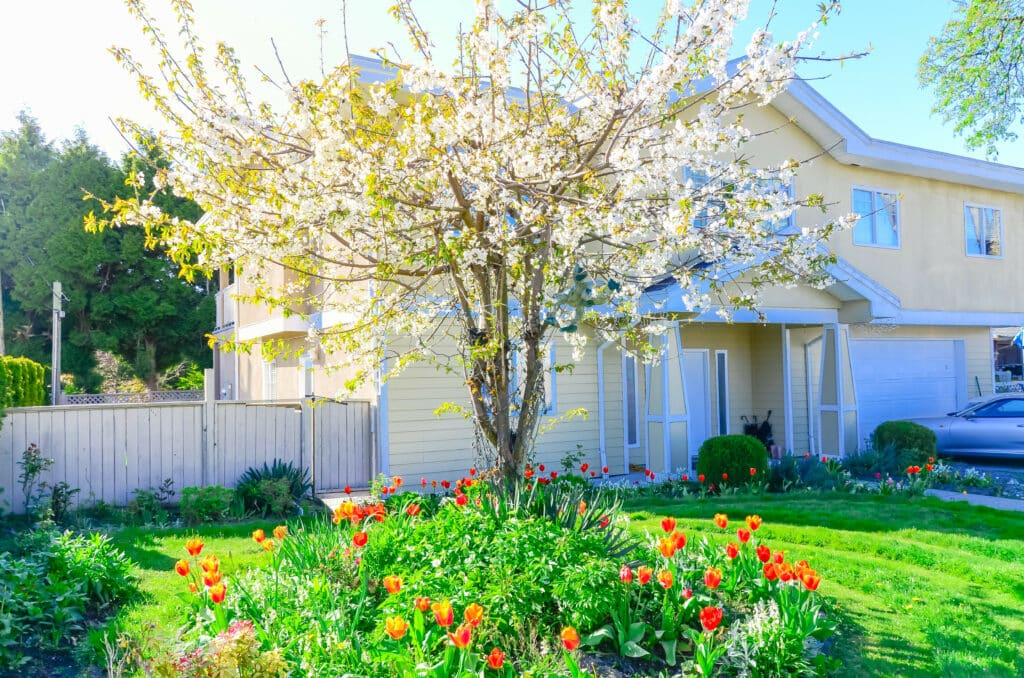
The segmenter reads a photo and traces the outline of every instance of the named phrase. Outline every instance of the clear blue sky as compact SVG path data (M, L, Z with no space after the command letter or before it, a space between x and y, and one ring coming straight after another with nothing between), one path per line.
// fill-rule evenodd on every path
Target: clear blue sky
M77 125L85 129L92 140L117 158L125 147L107 118L124 115L157 125L131 80L105 50L113 44L146 50L139 31L118 0L1 0L0 15L0 130L14 128L19 109L30 108L50 138L69 137ZM962 141L930 111L931 95L917 86L916 64L930 36L937 33L953 9L950 0L845 0L842 13L824 26L812 54L823 52L832 55L873 48L868 57L840 64L812 65L800 70L805 77L822 77L812 84L862 129L875 137L967 156ZM315 20L327 19L326 65L336 64L341 48L340 0L195 0L199 34L210 43L221 39L236 47L245 63L277 72L269 40L273 36L293 77L315 77L319 67L319 45ZM393 40L403 48L407 43L384 12L392 0L347 0L351 11L349 30L351 51L367 55L369 49ZM470 0L418 0L425 22L443 49L458 19L472 12ZM778 38L789 38L809 24L819 0L779 0L774 32ZM743 41L764 19L769 0L753 0L750 17L739 33ZM998 161L1024 167L1024 142L1002 144ZM655 14L661 0L632 0L633 10L645 21ZM153 10L163 17L169 16L162 0L150 0ZM173 25L168 19L164 24L173 36Z

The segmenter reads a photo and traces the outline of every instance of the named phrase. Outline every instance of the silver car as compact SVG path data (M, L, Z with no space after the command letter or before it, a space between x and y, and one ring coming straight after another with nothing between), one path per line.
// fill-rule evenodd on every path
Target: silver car
M957 455L1024 456L1024 394L1003 394L969 406L961 411L950 413L943 417L917 418L908 420L927 427L936 433L938 452Z

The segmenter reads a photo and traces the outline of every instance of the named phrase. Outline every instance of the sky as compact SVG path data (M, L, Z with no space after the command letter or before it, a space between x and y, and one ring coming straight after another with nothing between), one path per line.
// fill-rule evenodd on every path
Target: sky
M109 119L124 116L157 127L159 119L142 99L135 84L106 50L113 45L128 47L141 57L151 53L135 21L128 14L121 0L0 0L0 131L17 127L16 113L25 108L38 119L49 139L70 138L79 127L111 157L118 158L127 147ZM867 57L836 63L813 63L799 70L830 102L872 137L983 159L983 153L966 151L962 140L931 110L932 94L920 88L916 79L917 63L931 36L937 34L953 10L950 0L844 0L842 12L820 29L820 37L808 55L839 55L871 49ZM252 80L258 80L255 65L276 76L280 71L270 40L274 41L292 80L316 77L320 70L321 44L317 20L326 19L323 60L329 68L340 61L344 50L340 0L193 0L197 22L196 33L211 45L221 40L235 47ZM369 54L370 49L392 43L408 54L408 42L385 11L394 0L347 0L349 49L356 54ZM443 55L460 19L472 14L471 0L413 0ZM819 0L777 0L773 31L778 40L793 37L813 20ZM738 44L765 21L771 0L752 0L749 19L738 29ZM1001 144L998 162L1024 167L1024 141ZM662 3L658 0L632 0L631 9L643 23L649 23ZM170 37L176 30L165 0L149 0L148 4ZM499 6L512 6L512 0L502 0Z

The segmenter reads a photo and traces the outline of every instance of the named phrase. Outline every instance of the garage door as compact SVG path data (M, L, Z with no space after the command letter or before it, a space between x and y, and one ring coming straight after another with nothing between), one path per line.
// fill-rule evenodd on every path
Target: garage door
M957 340L937 340L862 339L849 341L858 403L860 440L867 438L879 424L889 420L938 415L957 409L966 399L963 341Z

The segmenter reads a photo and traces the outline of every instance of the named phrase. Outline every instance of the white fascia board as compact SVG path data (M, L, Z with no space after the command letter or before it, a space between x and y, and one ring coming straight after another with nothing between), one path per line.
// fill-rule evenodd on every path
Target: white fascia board
M876 139L867 134L803 80L794 80L772 103L773 107L792 119L838 162L881 170L1020 194L1024 194L1024 168L1017 167Z
M1024 326L1024 312L982 312L960 311L916 310L902 310L890 321L898 325L972 326L977 327L991 327Z

